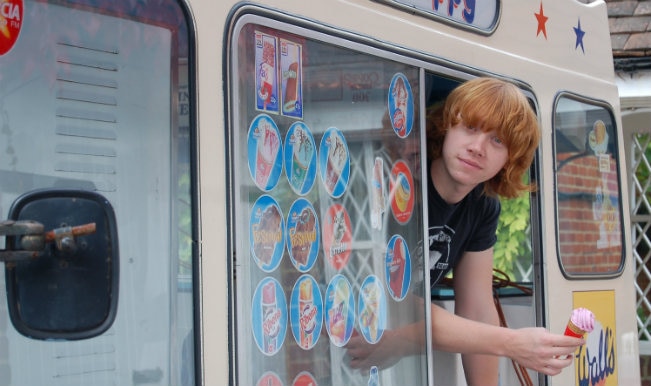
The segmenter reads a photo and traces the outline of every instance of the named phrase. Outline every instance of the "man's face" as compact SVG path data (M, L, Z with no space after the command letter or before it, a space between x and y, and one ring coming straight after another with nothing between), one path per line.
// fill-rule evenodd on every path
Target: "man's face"
M447 132L443 146L443 158L449 174L455 182L462 185L475 186L492 178L502 169L508 160L508 148L494 131L485 132L477 127L467 126L462 120L459 123L451 127Z

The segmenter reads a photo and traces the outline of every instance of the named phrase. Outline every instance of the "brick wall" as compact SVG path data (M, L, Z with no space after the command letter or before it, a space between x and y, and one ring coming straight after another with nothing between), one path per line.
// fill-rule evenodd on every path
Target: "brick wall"
M558 155L559 167L557 173L558 210L559 226L559 249L565 271L569 273L599 273L616 271L622 262L622 240L619 204L619 188L615 161L610 155L572 154Z

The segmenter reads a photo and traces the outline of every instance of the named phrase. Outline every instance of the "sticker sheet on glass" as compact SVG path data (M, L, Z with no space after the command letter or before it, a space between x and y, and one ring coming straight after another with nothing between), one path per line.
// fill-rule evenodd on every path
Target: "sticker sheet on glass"
M280 64L282 79L282 107L281 111L283 115L301 119L303 115L302 90L302 60L301 56L302 50L302 45L296 43L285 39L280 39L281 52L280 59Z
M393 299L400 301L404 299L410 286L411 278L411 259L408 247L403 237L399 235L394 235L388 243L385 258L385 280L387 284L387 288L389 293Z
M329 195L335 198L341 197L345 191L349 182L350 166L350 160L348 147L344 136L342 132L336 128L332 127L327 129L322 138L319 149L319 168L321 177L325 188Z
M317 164L316 159L316 147L314 138L311 131L305 123L298 121L291 125L285 137L284 150L284 166L289 183L293 191L300 195L306 195L313 187L316 175Z
M358 303L358 316L360 331L367 342L374 344L379 341L386 327L386 314L387 310L386 297L384 293L383 288L378 277L374 275L368 275L360 287Z
M386 210L386 195L384 177L384 160L380 157L376 157L373 164L370 194L371 202L370 200L371 209L370 213L371 225L373 229L382 229L383 215Z
M278 71L277 62L278 41L277 37L257 31L255 33L255 73L256 80L255 84L256 88L256 108L259 110L278 113L280 101L278 95Z
M396 73L392 78L388 95L388 109L394 131L399 137L404 138L408 136L412 129L414 117L414 99L409 81L405 75L401 73Z
M320 229L318 219L315 211L311 203L307 200L303 198L298 198L291 206L288 214L286 231L287 245L291 260L296 269L301 272L307 272L313 267L316 261L320 244Z
M264 191L270 191L276 186L282 173L283 166L282 161L282 143L280 133L276 124L272 118L266 114L260 114L254 118L248 130L247 149L248 165L251 176L255 182L256 186Z
M403 225L408 222L412 216L415 198L414 184L412 172L404 161L398 160L392 167L390 179L390 187L391 207L395 220Z
M258 285L253 296L252 303L252 330L256 344L262 353L269 356L276 354L283 345L287 330L287 323L288 319L287 310L287 306L284 293L282 287L278 281L271 277L265 277Z
M290 303L290 319L293 336L300 347L305 350L310 350L316 344L321 333L323 318L323 302L318 284L312 276L307 274L301 276L297 281L292 291Z
M257 382L255 386L284 386L284 385L280 378L275 372L270 371L264 373Z
M280 206L270 195L262 195L257 199L252 208L250 217L249 228L249 237L251 248L252 257L260 268L266 272L272 272L279 266L284 252L284 221Z
M338 271L344 268L347 264L350 256L352 244L352 231L351 220L345 207L340 204L333 204L327 210L324 216L322 216L322 241L324 253L328 262L334 269Z
M329 283L324 296L325 302L325 319L326 329L331 341L335 346L342 347L348 342L352 335L355 322L355 305L352 287L347 279L342 274L338 274L333 277Z
M303 371L296 376L292 383L292 386L318 386L318 385L312 374L306 371Z

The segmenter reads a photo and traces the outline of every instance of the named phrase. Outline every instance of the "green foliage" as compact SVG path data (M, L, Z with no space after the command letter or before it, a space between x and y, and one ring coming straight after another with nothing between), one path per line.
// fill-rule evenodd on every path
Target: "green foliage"
M529 195L526 194L514 199L501 199L502 209L497 230L498 239L494 249L494 267L508 274L512 280L519 280L515 266L516 261L520 261L526 263L532 261L532 255L530 245L530 208Z

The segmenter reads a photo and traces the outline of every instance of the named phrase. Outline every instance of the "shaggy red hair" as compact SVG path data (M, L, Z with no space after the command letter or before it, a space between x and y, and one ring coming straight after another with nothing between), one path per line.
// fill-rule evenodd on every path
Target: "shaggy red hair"
M534 185L526 183L524 177L532 162L540 139L540 131L537 118L526 97L515 85L498 79L483 77L468 81L455 88L448 96L444 105L432 108L428 111L427 126L428 158L432 160L440 157L445 136L448 129L462 121L468 126L480 128L484 132L494 131L508 148L508 160L498 174L484 183L485 194L493 196L497 195L507 198L517 197L521 192L535 190Z

